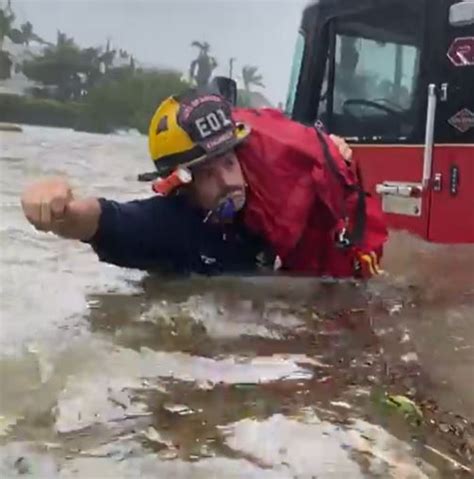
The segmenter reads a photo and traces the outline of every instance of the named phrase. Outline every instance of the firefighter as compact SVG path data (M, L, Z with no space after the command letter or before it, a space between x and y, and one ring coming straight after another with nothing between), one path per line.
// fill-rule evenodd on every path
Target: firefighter
M27 187L21 196L25 216L38 230L52 232L61 237L79 240L90 245L102 261L120 266L160 272L209 274L230 273L249 273L272 270L277 262L286 272L336 276L368 276L377 273L382 244L386 238L386 232L376 210L375 236L367 233L373 222L365 193L359 191L356 179L344 159L350 160L351 152L344 140L336 137L329 139L323 133L290 120L277 110L235 110L222 98L216 95L190 92L180 97L169 97L156 110L149 127L149 150L159 178L152 184L155 195L147 199L121 203L103 198L75 198L67 180L59 178L41 180ZM361 229L360 219L364 224L356 239L352 230Z

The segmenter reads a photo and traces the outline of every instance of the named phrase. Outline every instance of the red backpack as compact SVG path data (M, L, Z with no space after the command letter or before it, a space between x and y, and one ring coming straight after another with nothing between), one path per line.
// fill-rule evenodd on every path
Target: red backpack
M379 202L363 191L354 165L348 166L334 143L319 129L302 125L289 119L278 110L270 109L235 109L233 113L234 119L249 126L252 131L247 141L237 148L237 152L249 189L244 216L244 221L247 227L267 240L281 260L283 270L319 276L346 277L366 277L379 273L378 265L388 233Z

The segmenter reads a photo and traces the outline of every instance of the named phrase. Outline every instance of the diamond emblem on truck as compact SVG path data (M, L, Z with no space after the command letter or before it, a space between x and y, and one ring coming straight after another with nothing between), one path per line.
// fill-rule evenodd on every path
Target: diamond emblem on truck
M472 128L474 128L474 113L468 109L464 108L458 112L448 120L448 123L462 133L465 133Z

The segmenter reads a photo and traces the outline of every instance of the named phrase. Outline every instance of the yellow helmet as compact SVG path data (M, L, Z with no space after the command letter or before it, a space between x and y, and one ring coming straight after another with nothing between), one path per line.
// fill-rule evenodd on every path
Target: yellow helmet
M194 92L190 92L180 97L169 97L161 103L155 112L150 123L148 140L150 155L160 176L167 175L179 166L189 166L224 153L228 151L243 141L251 131L244 124L236 124L232 117L230 104L218 95L210 94L199 95Z

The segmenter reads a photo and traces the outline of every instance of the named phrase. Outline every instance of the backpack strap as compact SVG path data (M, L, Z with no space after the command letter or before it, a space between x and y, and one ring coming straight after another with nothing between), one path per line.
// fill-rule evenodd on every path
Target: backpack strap
M315 132L321 144L326 164L331 172L338 180L345 190L352 192L357 192L358 196L357 201L355 216L354 228L351 232L347 231L347 226L349 219L345 209L339 225L336 240L337 247L346 248L357 245L363 240L365 234L366 224L366 194L359 183L354 185L348 183L338 167L330 151L325 135L315 126Z

